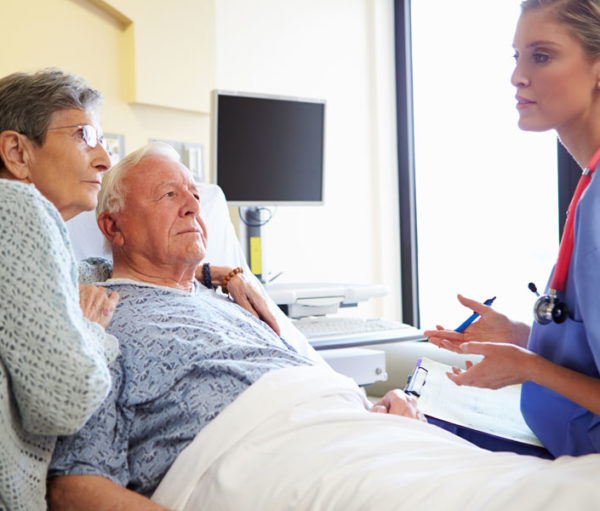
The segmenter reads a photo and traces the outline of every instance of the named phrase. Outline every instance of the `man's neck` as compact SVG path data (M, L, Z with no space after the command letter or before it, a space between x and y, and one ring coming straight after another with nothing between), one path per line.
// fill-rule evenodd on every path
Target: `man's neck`
M195 267L175 268L171 266L167 267L143 265L125 264L121 261L115 259L113 267L113 278L123 278L145 283L187 291L191 291L194 289Z

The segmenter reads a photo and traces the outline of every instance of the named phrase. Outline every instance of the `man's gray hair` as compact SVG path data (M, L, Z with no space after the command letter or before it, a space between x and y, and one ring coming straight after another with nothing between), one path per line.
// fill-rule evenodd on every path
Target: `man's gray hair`
M104 175L102 182L102 186L98 196L98 202L96 210L96 216L105 211L109 213L115 213L120 211L124 207L126 190L123 183L123 179L128 170L135 166L145 157L153 155L160 155L179 163L181 159L179 154L171 145L161 142L152 142L131 153L121 160Z
M57 68L47 68L31 74L27 73L13 73L0 79L0 132L11 130L23 134L40 146L44 143L47 130L50 123L52 114L58 111L68 109L77 109L90 112L97 109L102 102L102 96L99 91L90 87L87 82L80 77ZM0 169L4 168L4 164L0 161Z

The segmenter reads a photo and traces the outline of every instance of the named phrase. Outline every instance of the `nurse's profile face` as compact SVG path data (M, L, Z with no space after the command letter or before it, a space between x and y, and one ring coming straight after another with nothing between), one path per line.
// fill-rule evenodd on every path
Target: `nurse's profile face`
M580 43L565 26L556 21L551 15L549 9L545 8L525 13L519 18L513 43L515 51L516 66L510 81L517 89L517 108L519 115L519 127L524 130L537 131L556 129L562 138L570 133L577 133L581 130L588 131L590 122L597 122L595 113L599 106L600 63L590 61Z

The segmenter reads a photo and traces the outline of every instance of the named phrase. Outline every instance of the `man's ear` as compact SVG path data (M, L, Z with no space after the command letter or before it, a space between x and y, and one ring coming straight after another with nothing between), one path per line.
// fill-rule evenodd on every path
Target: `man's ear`
M97 223L100 230L113 247L121 247L125 244L125 240L116 220L115 216L105 211L97 217Z
M22 181L31 182L31 175L30 168L31 156L30 151L32 142L27 139L24 135L12 130L7 130L0 133L0 157L9 176Z

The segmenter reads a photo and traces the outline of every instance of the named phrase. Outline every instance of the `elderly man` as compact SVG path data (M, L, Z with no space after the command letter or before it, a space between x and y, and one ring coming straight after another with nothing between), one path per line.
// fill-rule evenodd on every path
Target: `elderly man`
M120 300L109 329L120 339L121 354L112 369L113 387L103 406L77 435L60 439L51 468L51 502L56 509L102 509L118 503L125 509L152 509L153 504L148 499L178 457L197 435L245 391L264 375L279 370L314 366L314 362L296 352L268 326L225 297L200 285L195 279L196 269L205 252L206 230L199 212L199 197L189 172L177 159L168 146L153 143L126 158L106 175L99 198L98 224L113 249L113 275L105 286L120 293ZM420 417L409 399L392 392L376 406L375 411L392 411ZM327 376L340 377L327 368L319 368ZM223 286L226 293L228 277ZM369 408L366 402L359 406Z

